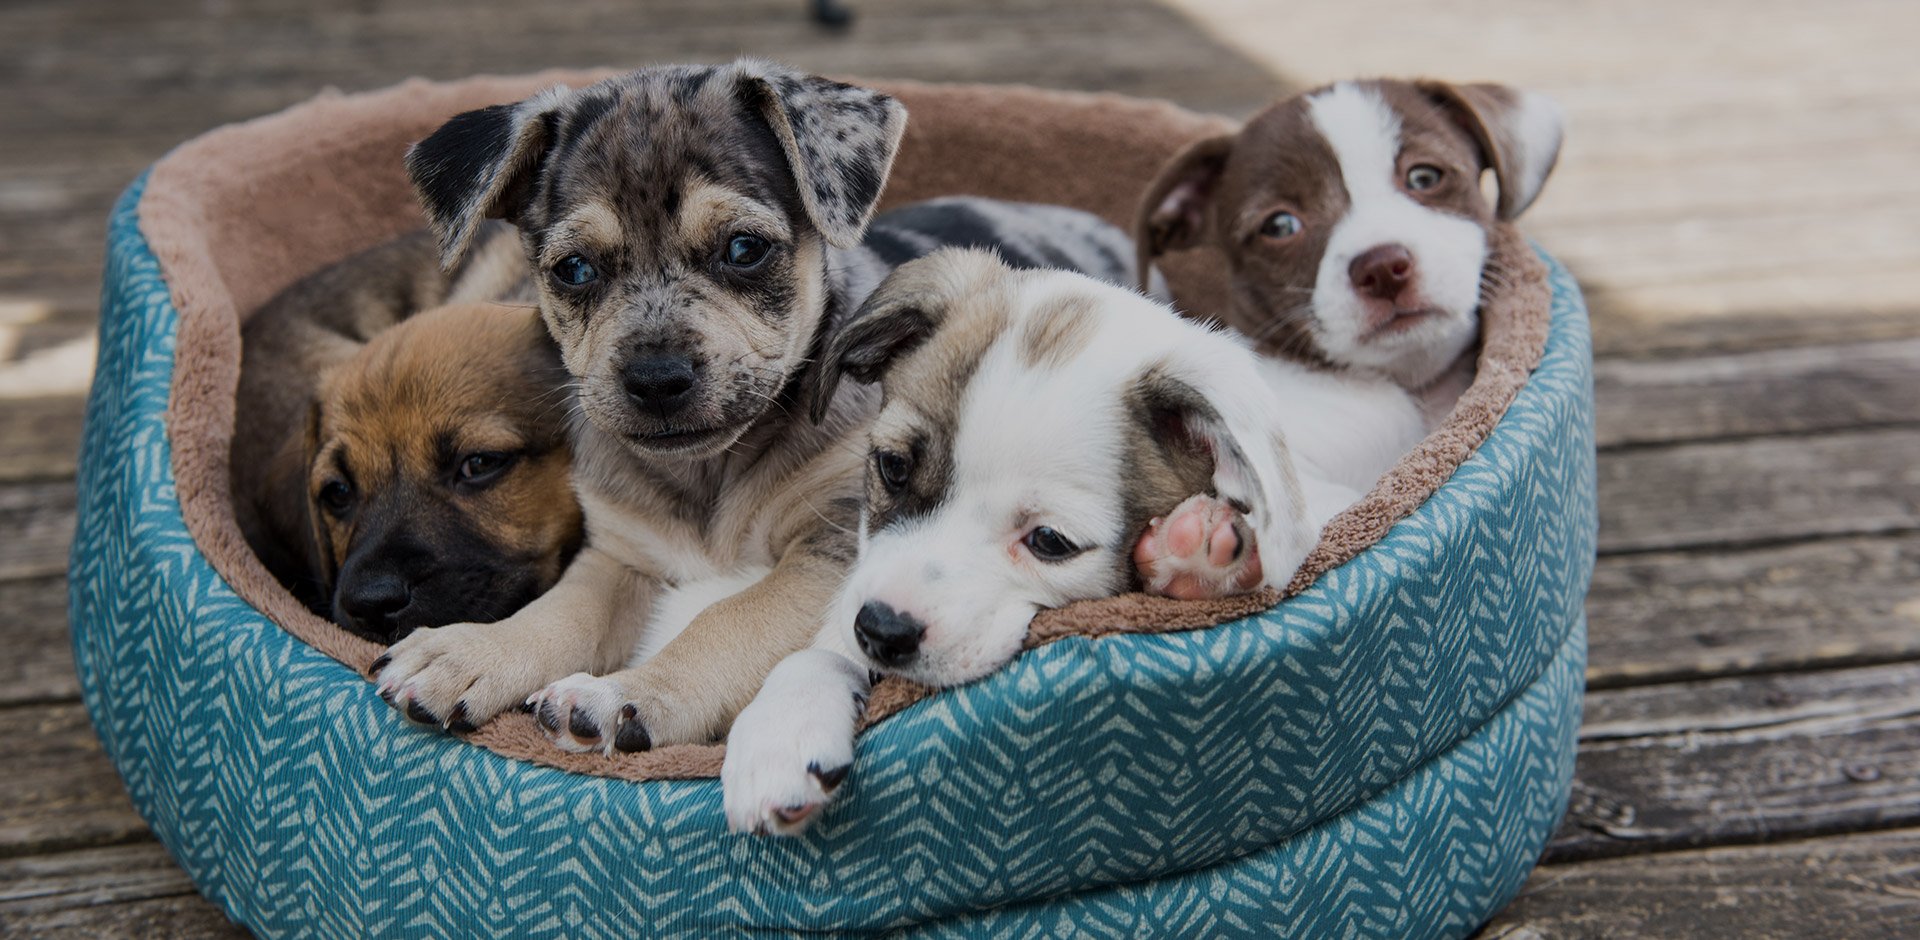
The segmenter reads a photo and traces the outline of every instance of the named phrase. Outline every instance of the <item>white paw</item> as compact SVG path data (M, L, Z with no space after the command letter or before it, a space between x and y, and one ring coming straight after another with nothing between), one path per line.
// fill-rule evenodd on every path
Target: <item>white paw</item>
M778 665L752 703L737 717L730 732L722 771L723 801L729 827L734 832L789 836L801 834L820 814L849 774L852 763L854 728L864 704L866 673L841 656L821 650L802 650Z
M499 713L522 702L528 691L546 680L530 667L527 659L501 640L496 624L458 624L415 631L397 643L372 665L378 695L413 722L463 733L476 728Z
M534 714L539 726L556 746L571 752L599 751L611 755L615 750L640 751L649 749L652 744L637 708L630 700L626 687L615 678L594 676L581 672L555 681L526 699L526 704Z
M1188 498L1165 517L1153 519L1135 547L1134 559L1147 593L1180 599L1212 598L1247 592L1261 585L1263 571L1258 546L1242 515L1226 502L1203 494Z

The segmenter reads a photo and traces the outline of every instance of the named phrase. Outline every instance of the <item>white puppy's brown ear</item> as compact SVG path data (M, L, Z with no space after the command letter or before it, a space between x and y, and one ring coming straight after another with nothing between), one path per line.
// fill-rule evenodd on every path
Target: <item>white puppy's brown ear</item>
M865 385L881 381L894 363L920 346L937 331L958 299L992 279L1011 272L992 252L972 249L946 248L902 265L881 282L862 305L827 339L818 366L818 375L809 393L809 416L816 425L825 418L843 374Z
M808 216L830 244L844 249L858 245L875 210L906 127L907 111L899 101L882 93L748 59L740 63L740 98L760 113L776 133L794 175L796 187Z
M540 163L553 143L559 113L568 106L573 93L565 86L557 86L522 102L490 106L454 116L428 137L410 147L405 158L407 171L440 247L442 267L450 269L464 256L480 223L488 218L517 219Z
M1174 453L1211 461L1211 494L1241 511L1256 534L1268 585L1284 586L1314 546L1318 533L1308 518L1306 496L1278 422L1277 409L1268 388L1251 368L1242 370L1211 356L1208 361L1174 361L1146 373L1137 383L1135 400L1143 409L1157 441Z
M1141 291L1150 293L1150 262L1164 253L1190 248L1200 243L1214 192L1234 143L1233 135L1221 135L1193 142L1173 157L1149 185L1138 206L1135 227L1138 272Z
M1453 84L1437 81L1421 81L1417 86L1436 102L1447 108L1478 142L1499 184L1497 216L1505 221L1519 217L1538 196L1557 161L1563 137L1564 113L1557 103L1544 94L1497 84Z

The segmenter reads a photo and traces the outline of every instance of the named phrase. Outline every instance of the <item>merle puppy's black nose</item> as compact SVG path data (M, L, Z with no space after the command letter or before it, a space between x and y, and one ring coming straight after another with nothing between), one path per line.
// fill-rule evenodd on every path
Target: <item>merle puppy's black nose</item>
M857 640L863 652L879 664L888 667L899 667L913 661L925 632L925 626L909 615L896 611L885 603L867 602L857 613L855 623Z
M654 356L631 360L622 370L622 380L628 396L638 405L663 414L673 411L686 404L696 383L695 368L690 360L680 356Z
M395 573L383 572L374 575L349 579L341 584L336 600L340 613L352 621L352 625L371 633L384 634L391 632L391 619L411 603L412 593L407 581Z
M1355 289L1362 294L1389 301L1394 301L1413 279L1415 266L1412 254L1405 246L1395 243L1376 246L1361 254L1352 261L1349 267L1350 278Z

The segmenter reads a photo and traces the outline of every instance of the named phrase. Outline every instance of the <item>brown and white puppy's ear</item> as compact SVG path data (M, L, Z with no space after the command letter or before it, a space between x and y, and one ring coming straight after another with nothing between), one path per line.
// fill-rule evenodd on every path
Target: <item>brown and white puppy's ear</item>
M1311 519L1307 495L1280 427L1278 404L1255 370L1234 368L1217 356L1190 363L1177 356L1143 375L1136 384L1135 399L1155 438L1175 462L1209 461L1211 494L1242 514L1260 552L1264 584L1280 588L1289 582L1317 541L1317 527Z
M992 253L980 250L945 248L903 265L881 282L857 311L827 340L819 365L817 379L809 395L809 417L816 425L825 418L843 375L867 385L881 381L891 365L921 345L938 330L954 300L995 273L1006 273L1006 268Z
M450 270L464 256L481 222L489 218L517 219L541 163L555 138L557 118L572 97L572 90L561 84L519 103L495 105L455 115L432 134L410 147L404 162L440 247L442 268Z
M1497 84L1455 84L1429 80L1416 83L1420 90L1449 110L1478 143L1500 186L1496 213L1502 221L1517 218L1537 198L1556 163L1563 138L1564 114L1559 105L1546 95Z
M858 245L876 208L906 126L907 111L898 100L879 92L749 59L738 64L742 72L740 95L772 126L795 176L797 190L808 216L830 244L844 249Z
M1196 246L1202 241L1215 189L1235 142L1234 135L1220 135L1193 142L1172 158L1149 185L1138 207L1135 228L1138 273L1141 291L1150 293L1151 261L1163 254Z

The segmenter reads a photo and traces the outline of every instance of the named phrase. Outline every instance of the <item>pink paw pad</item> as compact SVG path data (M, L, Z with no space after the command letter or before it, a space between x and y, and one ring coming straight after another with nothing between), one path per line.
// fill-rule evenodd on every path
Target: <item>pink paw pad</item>
M1263 577L1258 551L1238 511L1225 502L1204 494L1189 498L1164 517L1153 519L1135 547L1134 560L1148 593L1179 599L1205 599L1247 592L1258 587Z

